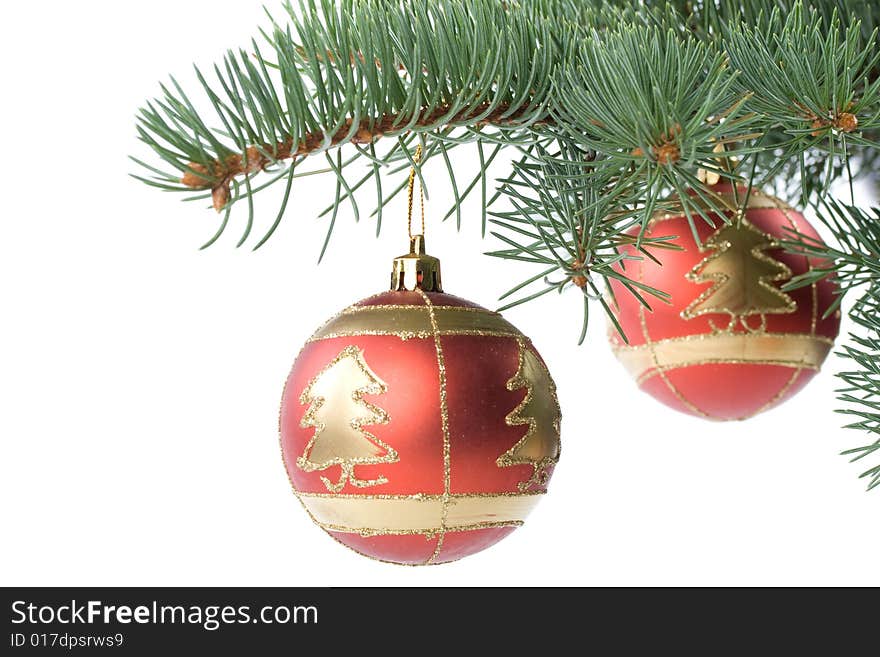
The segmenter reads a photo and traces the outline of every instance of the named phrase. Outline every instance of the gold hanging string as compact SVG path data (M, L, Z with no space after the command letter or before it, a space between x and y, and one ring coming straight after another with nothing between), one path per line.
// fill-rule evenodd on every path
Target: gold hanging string
M424 192L420 178L419 186L421 217L421 231L414 233L412 224L413 206L416 178L419 172L422 155L422 148L419 144L414 153L408 181L408 211L407 224L409 239L409 252L395 259L393 264L391 286L391 291L420 291L423 297L426 292L442 292L439 260L425 253L425 203Z
M414 165L410 171L408 185L408 235L411 240L414 235L412 228L413 203L416 172L416 168ZM424 236L425 232L425 206L424 191L420 182L419 187L421 218L421 231L415 234ZM422 154L422 147L420 143L416 149L414 154L413 161L417 166L420 163Z

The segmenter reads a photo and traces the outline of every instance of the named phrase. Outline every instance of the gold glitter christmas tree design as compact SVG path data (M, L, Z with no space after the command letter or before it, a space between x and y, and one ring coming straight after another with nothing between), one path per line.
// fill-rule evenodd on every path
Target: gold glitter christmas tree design
M300 423L303 428L314 427L315 431L296 463L305 472L321 471L337 465L341 468L340 477L334 482L324 476L320 478L329 491L339 493L348 481L356 487L368 487L386 483L387 479L380 477L370 480L358 479L354 470L357 465L392 463L399 460L397 452L362 427L389 423L389 417L385 411L363 399L364 394L384 394L388 387L367 365L362 350L354 346L348 346L311 380L300 396L300 403L309 405Z
M560 426L561 414L554 384L546 368L535 353L519 340L519 364L517 372L507 383L507 390L526 389L526 395L520 404L506 416L505 421L510 426L528 425L528 429L520 440L496 460L498 467L508 467L516 465L530 465L533 469L531 476L518 484L518 489L523 492L533 489L543 489L549 477L548 469L558 461L560 452Z
M704 243L703 251L712 251L687 274L687 279L698 284L712 282L712 286L701 293L680 315L685 319L692 319L703 314L728 314L730 318L729 325L721 330L732 331L739 322L747 331L764 330L766 314L786 314L795 312L797 305L794 299L773 284L791 278L792 272L788 266L769 255L767 251L778 247L776 240L743 218L740 222L723 226ZM756 328L748 325L746 317L761 316L760 325Z

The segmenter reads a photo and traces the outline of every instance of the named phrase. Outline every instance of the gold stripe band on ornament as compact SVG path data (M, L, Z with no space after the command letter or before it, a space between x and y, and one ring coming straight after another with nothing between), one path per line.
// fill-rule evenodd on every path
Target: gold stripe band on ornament
M827 337L798 334L774 334L770 333L750 334L731 333L695 335L656 341L649 344L634 346L615 346L613 350L628 372L640 383L663 371L689 366L709 364L741 364L774 365L805 369L818 370L833 346L833 341Z
M434 338L439 377L439 393L441 424L443 439L444 489L441 505L437 536L438 540L432 553L425 562L425 566L435 563L440 554L443 547L448 526L447 522L450 505L451 481L451 441L449 429L449 422L447 398L447 381L444 352L439 333L439 326L434 306L430 298L423 290L417 288L417 292L422 298L428 313Z
M310 342L336 337L371 335L392 335L403 339L418 338L433 338L436 332L425 306L362 306L348 309L323 326L310 338ZM442 336L463 335L522 337L522 333L499 314L480 309L445 306L434 306L434 314L438 328L437 334Z
M347 496L301 493L297 495L317 523L326 529L369 535L398 534L433 534L439 531L461 531L488 527L515 526L521 525L528 514L544 494L475 494L392 496Z

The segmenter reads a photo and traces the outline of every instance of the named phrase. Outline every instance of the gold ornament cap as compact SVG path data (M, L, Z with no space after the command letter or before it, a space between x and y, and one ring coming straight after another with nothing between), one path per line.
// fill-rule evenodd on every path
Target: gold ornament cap
M425 235L412 235L410 239L410 253L394 258L391 279L391 291L413 291L417 289L428 292L442 292L440 265L439 259L425 254Z

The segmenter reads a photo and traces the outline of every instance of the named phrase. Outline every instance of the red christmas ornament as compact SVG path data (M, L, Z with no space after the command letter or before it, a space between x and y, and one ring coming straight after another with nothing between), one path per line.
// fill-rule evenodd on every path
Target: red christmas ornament
M298 356L287 381L281 407L280 429L283 458L294 490L313 520L341 543L366 556L389 562L416 565L449 562L485 549L511 533L543 495L559 453L559 409L552 378L528 339L498 314L441 291L438 260L425 256L422 236L413 237L411 253L396 260L391 291L364 300L342 311L314 334Z
M826 278L808 287L782 292L781 285L793 276L807 272L820 263L806 257L783 252L778 240L791 236L786 227L819 241L819 236L801 213L774 197L753 190L739 222L735 221L738 200L746 198L744 188L736 196L730 184L712 188L719 196L718 206L731 208L729 215L735 222L727 225L715 214L715 228L695 216L699 245L683 212L659 214L652 219L645 235L652 237L676 236L683 251L654 251L662 266L648 259L626 262L626 276L671 294L671 304L653 300L648 311L618 281L611 281L617 304L615 313L630 343L626 344L612 327L610 334L612 349L643 390L672 408L712 420L745 419L775 406L796 394L816 374L831 348L839 330L840 313L822 318L834 299L834 282ZM622 250L635 255L631 246Z

